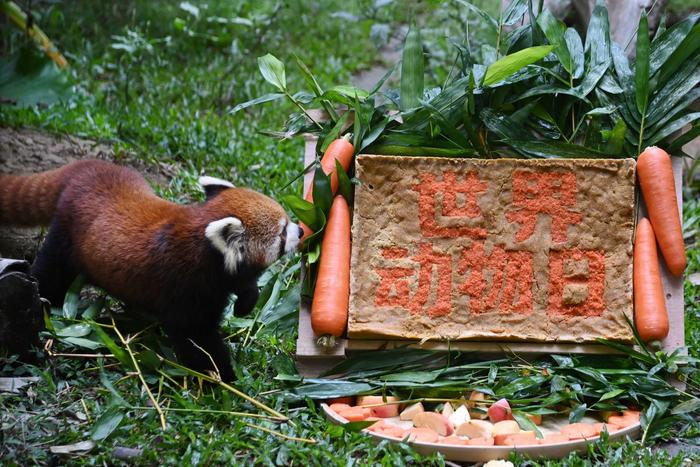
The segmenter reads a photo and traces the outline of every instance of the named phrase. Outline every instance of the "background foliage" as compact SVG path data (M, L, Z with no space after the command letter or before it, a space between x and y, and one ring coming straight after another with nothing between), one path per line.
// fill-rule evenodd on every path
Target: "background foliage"
M323 88L350 83L352 74L378 61L378 47L404 38L409 20L408 2L390 1L322 2L257 0L193 2L141 1L97 2L81 1L33 1L34 18L70 60L71 97L48 106L15 107L0 104L0 125L37 127L51 132L89 137L113 144L116 154L130 154L151 164L168 167L175 175L161 194L178 202L202 198L195 181L202 172L231 179L236 184L251 186L276 197L300 193L302 141L298 138L275 140L265 133L278 130L298 108L283 98L231 114L231 108L275 90L259 75L257 58L270 52L287 65L286 84L295 92L308 86L295 58L308 65ZM236 361L237 388L289 416L296 425L235 415L235 412L265 413L219 385L202 385L175 366L159 362L157 355L169 356L167 345L157 331L118 312L120 307L107 298L105 307L116 311L114 326L94 294L80 297L76 285L67 306L48 315L49 330L44 337L53 339L52 352L115 355L97 358L51 357L34 367L6 359L0 371L5 376L38 376L41 381L14 395L0 394L0 458L10 464L66 462L78 464L120 463L119 447L139 448L143 453L129 462L176 464L242 463L277 464L346 464L356 462L390 465L445 463L438 457L424 459L406 446L374 444L361 435L328 425L313 404L288 391L297 386L293 357L298 293L294 258L281 262L261 279L261 299L254 315L239 321L227 314L225 325ZM424 88L428 91L452 80L454 43L462 44L466 26L481 65L499 35L479 14L466 17L461 2L410 2L419 25L426 59ZM588 455L589 461L611 465L670 463L670 455L635 443L613 446L601 441ZM697 201L697 185L686 186L685 229L690 255L689 274L699 270L700 256L697 245L700 205ZM698 356L700 286L686 280L687 333L691 356ZM682 422L660 428L659 439L696 443L697 415L691 412ZM21 52L28 42L21 33L2 24L0 51L5 58ZM167 430L161 430L160 421L126 350L132 350L145 380L166 413ZM94 443L88 455L53 455L48 448L83 441ZM503 370L494 388L500 391L509 379L527 376ZM498 16L496 2L473 2L493 16ZM579 116L596 107L577 101ZM573 454L564 464L583 465L586 461ZM572 378L565 362L554 362L562 368L562 378ZM126 347L111 326L132 339ZM596 391L608 390L593 380L588 383ZM610 113L591 117L590 121L613 118ZM315 439L315 444L279 436ZM472 376L490 378L490 370ZM489 99L500 99L497 87Z

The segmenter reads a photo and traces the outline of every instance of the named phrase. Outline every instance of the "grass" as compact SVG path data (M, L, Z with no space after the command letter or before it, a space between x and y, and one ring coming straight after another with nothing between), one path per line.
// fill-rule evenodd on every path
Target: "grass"
M113 144L116 153L128 153L151 164L170 164L177 170L169 186L161 190L162 196L181 201L200 198L195 178L203 172L263 191L277 198L300 189L299 183L288 184L301 171L302 140L277 140L261 134L262 130L277 130L293 108L281 101L230 115L226 112L236 104L272 91L258 74L255 58L271 51L288 65L297 53L324 85L349 82L350 75L378 60L373 25L386 25L391 33L398 33L406 15L403 2L378 11L366 0L349 5L339 0L312 3L298 0L281 3L266 0L229 2L213 0L183 10L177 2L155 1L93 2L82 0L67 2L32 2L36 20L68 57L77 93L67 102L46 108L14 109L0 105L0 125L37 127L59 134L73 134ZM346 465L351 463L389 465L442 465L445 461L437 455L426 459L405 445L374 444L363 435L329 425L311 402L288 403L286 382L275 379L278 374L295 374L293 358L297 296L296 271L291 262L278 265L265 277L256 321L227 317L225 323L236 362L237 388L276 410L288 414L295 425L233 414L264 412L218 385L202 385L173 366L161 366L152 349L165 356L169 350L157 330L143 332L131 342L145 379L165 413L167 428L162 431L158 416L134 368L111 357L87 358L51 357L32 367L9 360L0 364L0 375L39 376L42 381L18 395L0 395L0 456L7 465L63 463L76 464L263 464ZM572 455L562 462L548 461L533 465L639 465L680 464L682 459L632 441L618 446L600 442L586 455ZM690 261L688 273L700 271L698 184L686 187L685 219ZM685 281L687 341L692 355L700 356L700 286ZM455 27L448 7L438 9L426 34L432 63L441 63L441 50L449 45L443 32ZM95 444L88 454L56 455L48 448L87 440ZM111 348L85 349L55 338L52 352L114 354ZM2 28L0 52L11 53L26 41L21 34ZM133 335L146 325L116 312L115 319L122 333ZM141 455L128 461L117 457L120 446L139 449ZM290 89L300 88L301 75L289 69ZM93 326L81 337L104 344ZM75 323L53 314L53 322L61 326ZM440 2L422 2L417 8L435 8ZM444 76L428 76L429 81L440 82ZM692 426L686 437L698 435ZM284 438L314 439L314 443ZM108 308L119 309L108 301Z

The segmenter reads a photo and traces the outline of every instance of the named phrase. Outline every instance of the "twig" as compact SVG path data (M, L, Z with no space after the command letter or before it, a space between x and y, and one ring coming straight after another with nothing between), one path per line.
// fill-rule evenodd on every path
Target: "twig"
M268 433L282 438L287 440L294 441L304 442L306 443L315 444L316 440L312 439L295 437L286 435L282 433L268 428L253 424L249 423L245 423L246 426L263 431Z
M50 351L46 353L51 357L55 357L78 358L115 358L114 354L91 354L69 353L55 353Z
M214 369L214 371L218 378L220 379L220 372L217 365L216 364L210 353L200 346L195 342L191 339L188 339L192 344L194 346L199 350L203 352L209 359Z
M80 399L83 408L85 412L87 418L89 423L93 422L92 421L89 410L88 409L85 403L83 398Z
M165 415L157 400L156 400L147 384L136 359L131 349L127 340L126 341L117 327L113 317L112 319L111 317L113 329L128 352L135 368L142 383L142 384L159 415L162 429L166 430L166 424Z

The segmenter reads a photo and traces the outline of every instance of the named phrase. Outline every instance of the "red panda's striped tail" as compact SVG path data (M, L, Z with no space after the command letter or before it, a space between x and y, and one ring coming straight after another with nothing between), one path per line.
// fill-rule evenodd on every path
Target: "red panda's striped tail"
M0 224L26 226L48 225L51 219L63 185L62 181L65 167L31 175L17 176L0 174Z

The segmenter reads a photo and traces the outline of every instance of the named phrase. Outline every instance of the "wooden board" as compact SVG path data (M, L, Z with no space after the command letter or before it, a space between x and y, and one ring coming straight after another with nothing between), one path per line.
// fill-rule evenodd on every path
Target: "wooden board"
M310 308L308 301L302 300L300 307L296 353L297 367L300 375L307 377L318 376L343 360L346 355L358 351L377 350L408 345L412 347L440 350L458 350L482 352L485 358L506 352L515 352L523 356L532 357L543 354L554 353L609 354L613 353L609 347L593 344L500 343L496 342L425 342L397 340L354 340L340 339L336 347L329 352L317 345L311 325ZM670 333L663 343L663 349L668 352L685 347L683 278L672 277L662 263L662 276L670 322ZM682 174L682 161L678 158L673 158L673 164L679 210L682 214L681 188ZM305 168L314 161L316 138L306 137L304 164ZM310 186L312 175L311 171L304 177L304 194ZM646 212L642 201L641 201L640 212Z

